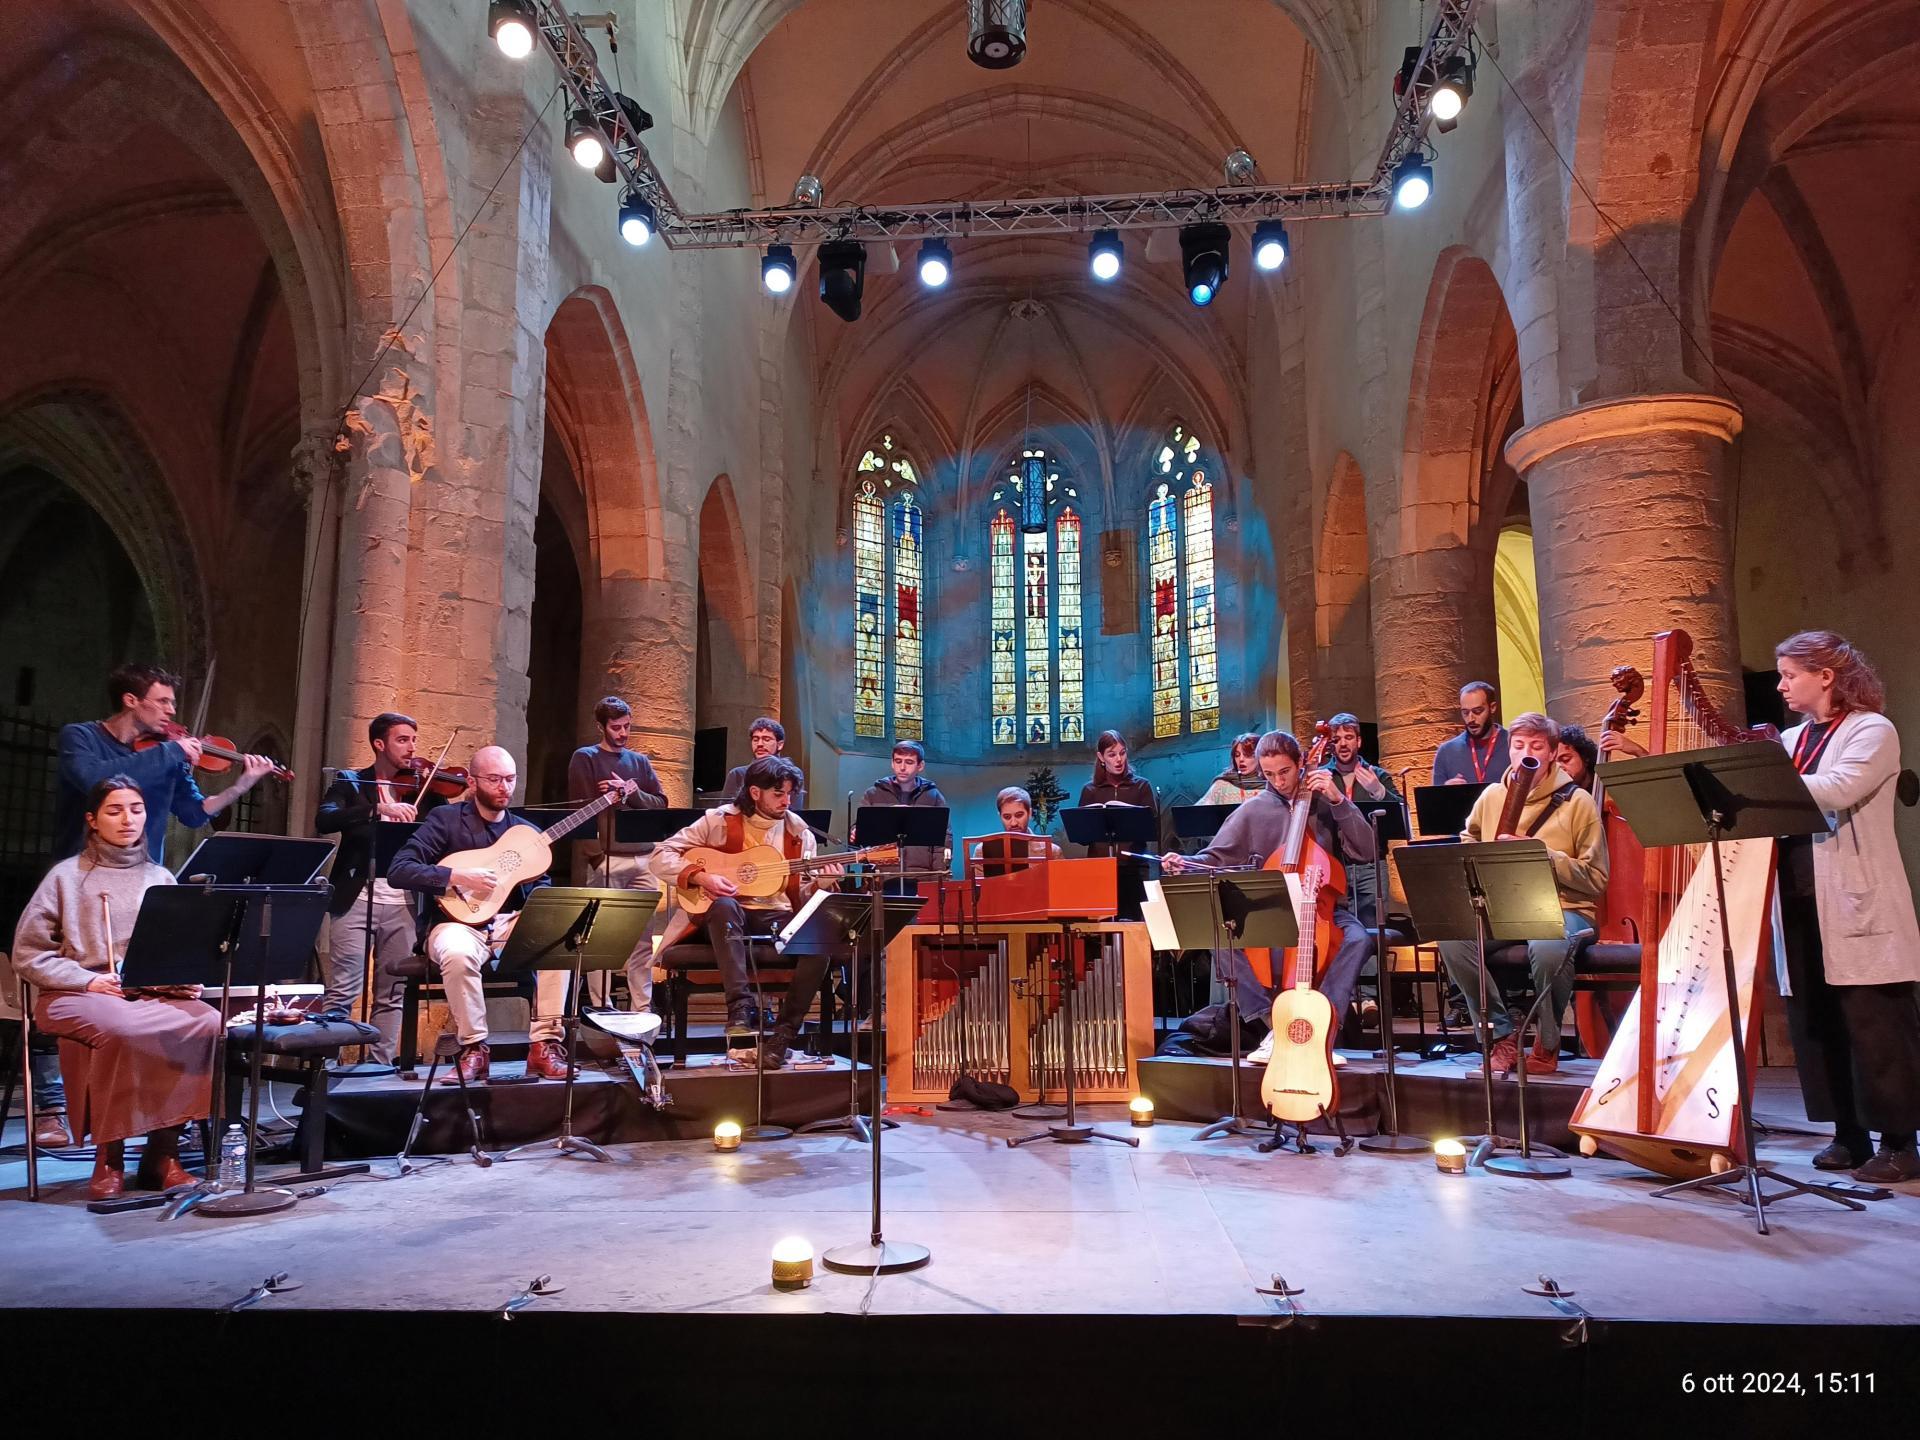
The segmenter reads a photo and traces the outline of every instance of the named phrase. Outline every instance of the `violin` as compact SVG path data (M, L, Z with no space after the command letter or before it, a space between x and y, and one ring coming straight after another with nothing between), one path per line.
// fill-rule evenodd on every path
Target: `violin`
M215 735L198 736L201 754L196 768L208 774L223 773L246 758L228 738ZM194 738L186 727L169 722L159 734L144 734L135 740L133 747L136 752L142 752L166 743ZM290 783L295 777L294 772L276 763L270 773L273 778Z
M401 774L390 780L378 782L386 798L401 804L416 804L428 794L445 800L456 800L466 794L472 783L470 774L465 768L456 766L439 766L423 757L415 756L406 763Z

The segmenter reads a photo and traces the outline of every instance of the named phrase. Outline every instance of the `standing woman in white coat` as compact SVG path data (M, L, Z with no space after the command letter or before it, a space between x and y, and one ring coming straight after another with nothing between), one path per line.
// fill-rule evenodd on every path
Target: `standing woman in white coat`
M1828 833L1782 841L1779 870L1786 1005L1808 1118L1835 1124L1835 1140L1812 1161L1821 1170L1852 1169L1861 1180L1881 1183L1920 1179L1914 1138L1920 1119L1920 928L1894 832L1895 784L1900 767L1899 738L1884 710L1885 688L1864 655L1832 631L1806 631L1776 646L1780 694L1805 721L1781 736L1813 798L1830 817ZM1874 1152L1868 1132L1878 1132L1880 1148Z

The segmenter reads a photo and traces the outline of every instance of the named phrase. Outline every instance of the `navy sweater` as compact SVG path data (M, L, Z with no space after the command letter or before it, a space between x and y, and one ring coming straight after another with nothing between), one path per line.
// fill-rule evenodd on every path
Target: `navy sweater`
M101 780L122 773L138 785L147 806L146 840L151 859L161 863L169 815L190 827L203 827L211 821L204 809L204 795L195 782L180 745L171 741L140 752L120 742L99 721L65 725L59 733L57 784L54 803L54 859L58 861L79 854L85 843L84 812L89 791Z

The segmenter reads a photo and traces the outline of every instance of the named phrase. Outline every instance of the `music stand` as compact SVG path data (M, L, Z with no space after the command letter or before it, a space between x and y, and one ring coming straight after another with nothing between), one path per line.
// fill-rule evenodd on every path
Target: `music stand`
M1239 807L1235 805L1218 804L1214 805L1177 805L1170 808L1174 836L1178 840L1211 841L1220 829Z
M218 986L224 997L239 982L254 986L254 1034L249 1075L248 1146L243 1190L216 1194L217 1171L179 1197L170 1213L176 1216L195 1206L202 1213L226 1216L263 1214L293 1206L296 1196L282 1187L257 1187L255 1152L265 1036L265 995L268 984L292 982L307 971L330 893L324 886L216 885L177 885L151 889L143 898L122 968L122 985L129 989L182 985ZM214 1073L210 1115L217 1143L228 1050L227 1029L223 1024ZM304 843L331 852L332 841ZM216 1156L207 1156L208 1168L216 1166Z
M418 830L419 822L393 822L381 820L377 814L370 825L369 869L363 880L362 926L364 939L362 1017L364 1022L371 1023L371 992L375 982L377 965L374 908L374 882L384 875L398 851ZM364 1060L351 1065L337 1065L332 1073L342 1077L366 1077L394 1074L397 1066ZM409 909L418 897L408 896Z
M175 873L182 883L204 884L210 882L217 886L305 886L311 884L330 860L336 847L332 839L253 834L242 832L220 832L201 841Z
M1720 855L1721 841L1754 838L1780 838L1827 833L1829 824L1783 746L1765 741L1720 748L1674 752L1612 762L1606 767L1607 794L1645 847L1706 843L1713 867L1720 925L1722 965L1736 1075L1745 1163L1654 1191L1655 1198L1703 1188L1744 1186L1746 1193L1737 1197L1754 1209L1760 1235L1768 1234L1765 1206L1797 1193L1813 1194L1856 1211L1865 1207L1825 1186L1793 1180L1757 1159L1752 1097ZM1787 1188L1770 1196L1761 1187L1764 1178Z
M885 950L892 939L919 912L920 897L885 896L879 870L872 870L866 877L867 944L874 971L874 1054L868 1134L871 1153L871 1201L869 1241L864 1244L854 1242L825 1250L821 1258L826 1267L842 1273L880 1275L916 1269L930 1263L931 1250L917 1243L885 1240L882 1221L882 1149L884 1106L884 1045L880 1042ZM894 807L900 813L940 816L944 832L945 809ZM862 824L871 810L862 807ZM851 966L856 972L859 964L856 953ZM856 1059L850 1054L850 1068Z
M1159 883L1182 948L1209 948L1215 951L1254 948L1285 949L1298 944L1299 930L1284 872L1246 871L1225 875L1201 873L1162 877ZM1235 983L1227 987L1232 1076L1228 1114L1196 1132L1195 1141L1225 1136L1250 1136L1256 1133L1245 1124L1240 1109L1242 1065L1241 1016Z
M1063 808L1059 813L1068 841L1086 847L1088 855L1107 854L1123 860L1120 868L1119 917L1138 921L1144 892L1144 861L1132 852L1159 841L1159 815L1157 809L1120 803Z
M869 1118L861 1113L858 1093L857 1008L860 962L858 951L862 939L872 934L873 900L867 894L819 890L773 939L779 955L847 955L849 982L848 1010L849 1109L845 1114L802 1124L795 1133L809 1134L845 1131L864 1143L870 1141ZM891 896L885 898L881 937L883 949L915 918L923 902L917 897ZM874 1078L878 1085L878 1032L876 1028ZM898 1128L898 1122L881 1118L878 1124L885 1128ZM875 993L880 990L876 968Z
M1499 1136L1494 1120L1491 1023L1486 955L1490 941L1565 939L1565 921L1545 844L1535 838L1512 841L1404 846L1395 857L1415 927L1422 940L1474 940L1477 947L1483 1082L1486 1128L1469 1157L1469 1164L1497 1174L1545 1179L1570 1177L1570 1168L1534 1159L1528 1134L1524 1054L1518 1058L1520 1140L1516 1143ZM1517 1149L1518 1155L1497 1153Z
M608 1163L612 1157L597 1144L574 1135L572 1127L576 1069L575 1057L584 971L622 969L641 939L662 897L658 892L581 887L540 886L528 896L494 968L497 974L511 976L548 969L572 972L564 1018L566 1070L562 1128L557 1137L516 1146L499 1158L510 1159L528 1151L547 1150Z
M814 831L821 833L831 830L832 809L803 809L797 808L789 812L796 814Z
M1446 835L1458 837L1464 832L1473 807L1485 786L1469 783L1418 786L1413 789L1414 812L1421 836L1428 838Z
M1413 1153L1430 1149L1427 1142L1399 1133L1397 1107L1396 1035L1394 1029L1394 999L1386 942L1386 918L1389 893L1386 871L1386 847L1389 842L1410 840L1406 807L1404 801L1362 799L1353 801L1373 827L1376 853L1373 863L1374 881L1374 920L1379 1026L1386 1068L1385 1081L1384 1127L1376 1134L1359 1139L1358 1148L1373 1153Z
M950 824L950 810L943 806L863 806L857 808L854 824L859 848L892 844L898 847L897 871L889 883L893 893L906 893L909 868L907 857L909 848L940 850L945 846Z

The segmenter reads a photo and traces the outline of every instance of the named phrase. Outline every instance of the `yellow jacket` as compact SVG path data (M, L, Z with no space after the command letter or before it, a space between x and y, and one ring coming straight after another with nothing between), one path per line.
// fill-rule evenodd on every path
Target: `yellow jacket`
M1594 919L1598 898L1605 893L1608 877L1608 861L1603 828L1592 794L1578 787L1557 764L1537 779L1522 810L1517 833L1524 836L1539 818L1556 790L1573 784L1572 794L1554 810L1535 836L1546 845L1563 909ZM1464 838L1470 841L1493 841L1506 795L1505 782L1496 782L1484 788L1469 817Z

